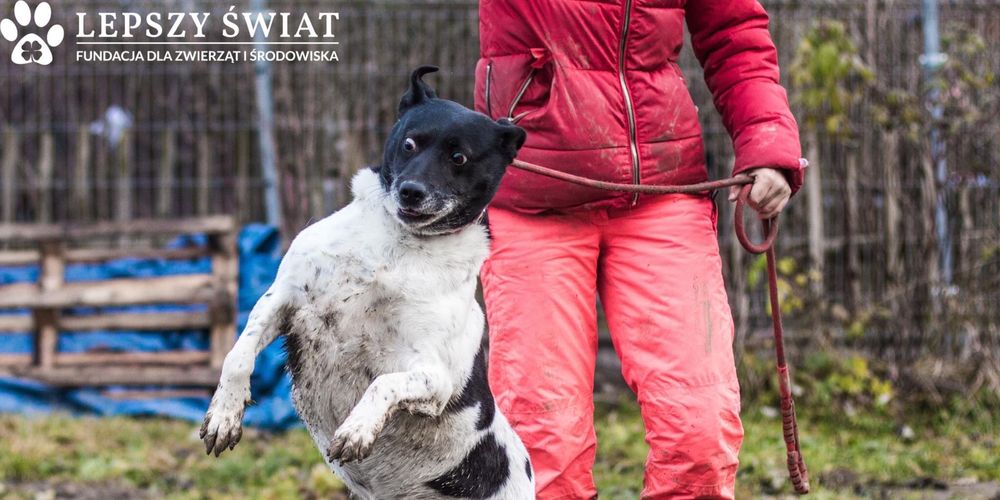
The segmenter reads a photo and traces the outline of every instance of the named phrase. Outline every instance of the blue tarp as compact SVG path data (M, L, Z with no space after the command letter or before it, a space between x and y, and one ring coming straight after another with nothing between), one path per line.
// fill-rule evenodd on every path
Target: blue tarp
M162 416L201 421L210 398L151 399L120 401L106 397L97 389L58 389L33 381L0 377L0 412L43 413L62 411L101 415ZM280 339L260 353L252 379L252 398L256 403L246 410L245 424L274 429L282 429L297 425L299 421L290 400L291 382L284 368L285 355ZM238 242L240 265L238 304L238 330L242 330L251 308L272 282L280 259L280 242L275 228L262 225L249 225L242 230ZM207 345L207 331L144 332L97 331L93 332L62 332L59 339L60 352L109 351L146 351L192 349L204 349ZM124 259L102 264L79 264L66 266L66 281L78 281L128 277L148 277L207 272L211 269L209 258L186 261L167 261ZM32 349L32 334L26 332L15 334L0 334L0 353L30 353ZM39 268L33 267L0 268L0 285L36 281ZM178 247L205 244L201 236L185 236L174 241L171 246ZM184 306L161 306L157 307L133 308L128 310L179 310ZM66 314L87 314L88 310L69 310ZM26 311L4 311L0 314L26 314Z

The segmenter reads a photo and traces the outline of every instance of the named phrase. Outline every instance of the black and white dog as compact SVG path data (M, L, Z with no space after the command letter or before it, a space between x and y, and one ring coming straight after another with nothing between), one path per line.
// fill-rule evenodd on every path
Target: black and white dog
M505 121L496 122L451 101L440 99L421 77L438 69L425 65L415 71L399 108L399 118L388 139L382 165L356 173L352 186L354 201L343 209L303 230L293 241L270 288L254 306L245 329L225 361L221 379L200 432L208 452L217 454L238 444L245 405L250 402L250 378L256 355L279 335L284 335L296 408L329 465L357 496L368 499L482 498L533 499L534 480L526 449L497 407L487 384L483 350L484 316L475 299L478 270L488 253L488 236L480 220L507 167L525 140L525 131Z

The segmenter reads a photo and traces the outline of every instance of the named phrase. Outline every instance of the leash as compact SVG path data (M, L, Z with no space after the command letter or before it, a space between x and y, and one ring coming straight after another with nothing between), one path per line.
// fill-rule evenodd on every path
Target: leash
M776 362L779 381L780 403L788 469L790 478L796 492L800 494L807 494L810 488L807 469L799 446L798 429L789 371L785 355L782 322L780 312L774 243L778 232L778 217L762 221L765 237L761 243L753 243L747 235L744 220L744 211L754 179L743 173L730 178L687 185L644 185L613 183L586 178L517 160L510 166L540 175L592 188L613 191L644 194L695 194L736 186L742 186L735 205L734 224L737 238L744 249L753 254L766 254L770 303L775 345Z

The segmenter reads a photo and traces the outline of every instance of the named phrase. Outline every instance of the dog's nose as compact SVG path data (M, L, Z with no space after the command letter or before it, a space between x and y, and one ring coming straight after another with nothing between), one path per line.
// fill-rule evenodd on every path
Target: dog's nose
M404 181L399 187L398 191L401 204L411 207L416 206L423 202L427 195L427 188L422 184L412 181Z

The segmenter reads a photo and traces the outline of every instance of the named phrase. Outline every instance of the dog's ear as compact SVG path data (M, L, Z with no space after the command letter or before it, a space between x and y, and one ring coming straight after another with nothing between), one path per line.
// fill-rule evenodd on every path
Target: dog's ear
M414 70L411 76L409 89L403 96L399 105L399 115L401 116L407 109L420 104L427 100L438 97L434 90L422 80L423 76L429 73L437 72L440 69L436 66L426 65L422 65Z
M503 118L496 121L499 127L500 150L512 161L516 157L517 153L524 143L527 136L526 132L521 128L515 125L509 119Z

